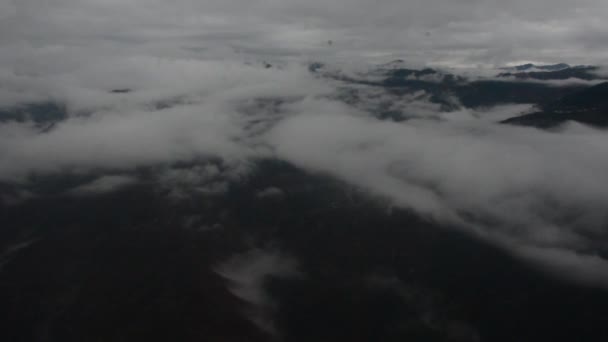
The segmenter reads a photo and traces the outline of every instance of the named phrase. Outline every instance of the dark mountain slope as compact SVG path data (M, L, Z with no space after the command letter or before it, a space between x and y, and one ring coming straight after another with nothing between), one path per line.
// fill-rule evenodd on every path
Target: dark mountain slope
M554 102L549 103L542 106L542 111L537 112L518 117L511 118L504 121L503 123L531 126L542 128L548 128L556 126L567 121L574 121L598 127L608 127L608 82L606 82L565 96Z
M564 63L553 64L549 65L538 65L530 63L526 63L528 64L519 65L512 67L507 67L501 68L502 70L511 71L530 71L531 69L535 69L547 71L554 71L566 69L572 67L568 64Z
M56 122L65 119L67 115L65 106L52 102L45 102L41 103L35 103L8 108L0 108L0 123L11 121L23 122L24 121L32 121L39 124L45 124Z
M211 198L201 194L177 201L168 199L149 182L108 195L79 198L51 195L0 209L4 225L30 234L36 241L13 256L0 273L0 317L4 325L1 335L9 341L270 341L275 340L248 321L248 305L229 292L231 284L213 271L217 264L250 248L273 248L295 259L299 275L287 278L267 277L264 286L277 311L273 318L283 341L538 341L561 340L605 341L608 337L608 292L565 284L540 273L505 252L450 227L439 226L405 210L387 210L389 204L326 176L309 174L281 161L260 161L252 175L232 185L227 193ZM203 230L181 225L184 217L196 215L203 226L218 224L218 229ZM271 187L282 189L283 197L259 198L259 191Z
M574 78L585 80L589 80L602 79L593 73L599 68L592 66L581 66L579 67L572 67L563 69L548 71L515 72L500 73L497 77L514 77L518 79L552 80L564 80Z

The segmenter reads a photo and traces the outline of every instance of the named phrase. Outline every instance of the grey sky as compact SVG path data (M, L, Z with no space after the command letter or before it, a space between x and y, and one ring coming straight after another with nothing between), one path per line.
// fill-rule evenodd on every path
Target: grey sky
M482 0L380 0L376 1L350 0L280 0L179 0L170 2L155 0L46 0L3 0L0 4L0 48L4 50L37 49L58 49L65 47L132 53L171 55L213 50L225 53L232 51L257 55L313 58L317 56L404 58L416 63L481 64L499 64L517 61L596 63L608 59L608 24L604 19L608 14L608 4L602 0L516 0L512 1ZM327 40L335 43L328 47Z

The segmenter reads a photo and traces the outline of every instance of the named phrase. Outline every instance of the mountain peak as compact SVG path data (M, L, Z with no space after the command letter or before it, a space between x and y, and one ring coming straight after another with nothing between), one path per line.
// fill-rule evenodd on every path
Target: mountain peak
M528 64L524 64L511 67L505 67L500 69L505 70L523 72L531 72L552 71L557 71L571 68L572 66L566 63L548 64L539 65L531 63L526 63Z

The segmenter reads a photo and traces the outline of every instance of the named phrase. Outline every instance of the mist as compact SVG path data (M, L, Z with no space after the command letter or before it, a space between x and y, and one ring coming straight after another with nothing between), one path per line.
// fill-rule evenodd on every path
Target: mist
M608 286L608 263L602 256L605 252L597 239L606 235L608 188L605 181L608 170L608 133L570 122L552 131L498 124L498 119L531 111L526 105L502 106L481 110L464 109L444 113L425 96L403 97L392 105L412 115L411 119L399 122L378 119L373 113L375 105L393 97L373 87L356 87L371 99L366 106L348 104L338 100L345 84L312 75L299 62L270 68L233 62L183 60L159 62L159 70L148 69L146 62L130 69L130 77L120 78L120 65L131 66L128 61L115 62L116 70L97 77L97 66L63 76L66 82L54 84L66 96L53 101L66 101L69 115L45 130L31 121L0 124L0 178L7 182L27 183L27 175L89 170L132 170L141 166L163 165L202 158L218 158L224 162L243 165L264 158L279 158L311 172L325 173L392 201L396 205L416 212L432 221L454 225L474 236L500 246L542 267L602 286ZM104 191L123 184L127 179L104 178L74 191ZM187 181L191 176L166 173L163 183L181 179ZM115 87L131 89L126 93L109 93ZM75 84L85 84L77 90Z
M598 241L606 236L608 192L608 135L605 131L570 122L550 131L499 124L499 120L535 110L532 105L506 105L490 108L443 111L427 93L399 96L377 87L349 84L309 73L308 63L317 60L342 66L400 57L412 65L434 65L449 68L480 68L482 76L497 66L520 61L558 62L565 58L572 63L601 63L608 57L604 42L606 7L602 1L588 0L585 4L537 0L504 5L493 1L421 2L382 1L382 7L362 2L269 2L207 1L203 4L185 0L169 5L159 2L128 1L124 3L64 0L41 3L34 1L5 2L0 5L0 110L27 110L30 104L56 104L66 116L42 122L28 119L0 123L0 181L25 187L32 175L60 174L65 172L123 174L125 178L101 178L72 191L76 193L107 192L138 181L128 174L141 167L163 166L165 171L174 163L216 158L244 175L257 160L276 157L313 173L323 173L387 199L430 220L454 226L474 236L497 245L543 268L600 286L608 286L605 248ZM220 192L240 177L208 175L195 170L193 174L164 173L157 178L161 184L175 188L179 198L192 183L209 193ZM405 121L379 120L374 111L386 104L405 115ZM356 88L366 101L355 104L342 100L344 90ZM593 84L587 81L568 80L545 82L557 86Z

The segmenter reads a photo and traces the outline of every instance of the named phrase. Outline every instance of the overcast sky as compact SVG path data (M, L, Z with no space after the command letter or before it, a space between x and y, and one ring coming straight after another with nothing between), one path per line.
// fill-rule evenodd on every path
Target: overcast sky
M227 55L231 53L268 57L315 58L321 56L360 57L386 59L399 57L417 63L459 65L500 64L522 61L589 63L599 63L608 60L608 3L604 0L385 0L179 0L171 1L149 0L1 0L0 5L0 44L5 60L65 49L82 49L86 47L100 54L133 53L167 55Z

